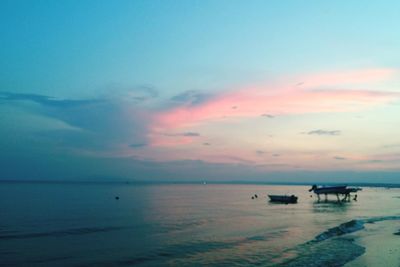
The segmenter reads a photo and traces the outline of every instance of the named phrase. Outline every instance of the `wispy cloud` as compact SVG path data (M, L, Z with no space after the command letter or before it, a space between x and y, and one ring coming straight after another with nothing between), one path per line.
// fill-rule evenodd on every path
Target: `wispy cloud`
M135 105L140 104L146 103L153 100L157 99L159 96L159 92L154 86L150 85L128 86L117 84L111 84L107 87L108 91L105 92L102 97L103 98L111 100L115 100L119 101L123 99L125 101L129 101L135 104Z
M172 137L177 136L192 137L199 137L200 135L199 133L195 132L184 132L180 133L168 133L163 135L167 136L171 136Z
M265 113L260 116L264 117L273 118L276 117L270 114Z
M2 92L0 95L0 104L10 104L25 111L29 114L50 118L57 122L61 122L71 127L65 130L55 132L48 131L39 133L41 140L46 140L69 148L73 148L79 150L86 150L111 152L121 146L129 146L132 139L136 140L140 143L147 143L148 126L151 120L151 114L146 110L135 105L135 101L129 101L125 98L120 98L113 96L109 98L104 96L94 99L60 99L49 96L33 94L20 94L16 93ZM79 129L79 132L75 131L66 131L69 129ZM32 108L31 103L38 104Z
M129 147L134 148L141 148L147 146L147 144L145 143L133 143L135 144L130 144Z
M255 162L251 160L246 159L241 157L229 155L214 155L213 158L219 162L232 163L244 164L249 165L255 164Z
M376 105L387 103L400 97L400 93L380 90L356 89L347 89L346 84L362 84L370 81L381 80L389 77L395 71L388 69L370 70L347 72L343 74L337 73L318 75L304 79L304 84L301 88L283 84L279 85L270 85L232 90L213 95L202 94L192 91L186 92L174 98L182 101L182 103L158 113L156 117L156 127L175 128L201 123L216 121L226 118L257 117L261 114L271 118L275 115L265 113L266 108L273 114L281 115L332 112L343 112L358 111Z
M148 139L152 146L165 147L170 147L175 146L186 145L192 143L193 141L201 136L200 133L195 132L191 132L169 133L162 133L156 132L158 131L152 132L150 131L147 136Z
M180 104L191 106L194 106L199 105L205 102L213 96L210 94L203 93L199 91L191 90L189 90L172 97L171 100Z
M148 139L152 146L163 147L170 147L175 146L186 145L192 143L193 141L201 136L200 133L194 132L190 132L170 133L166 133L152 132L150 131L147 136Z
M87 105L100 103L103 100L99 99L89 99L79 100L63 99L59 99L52 97L43 95L35 94L26 94L18 93L4 92L0 92L0 100L7 101L29 101L34 102L43 106L52 107L66 108L70 108Z
M301 86L314 87L326 85L333 86L347 84L356 84L371 83L384 80L396 74L397 70L388 68L374 68L376 69L353 70L324 73L308 76L302 77Z
M312 135L322 135L333 136L337 136L341 134L341 131L339 130L327 130L317 129L319 130L314 130L307 132L303 132L303 134Z
M304 82L301 86L294 86L294 83L243 88L237 88L213 94L196 91L187 91L168 99L159 99L158 92L151 87L141 87L135 91L130 91L84 99L64 99L43 95L0 92L0 104L14 104L36 115L46 117L67 126L63 130L40 133L43 139L72 149L92 151L96 155L103 155L99 151L109 155L144 155L148 158L181 159L186 157L236 163L247 164L260 163L261 160L268 159L268 164L279 164L297 156L284 152L285 157L281 157L278 153L270 153L261 157L265 152L255 145L250 149L229 155L229 151L234 151L233 139L227 141L209 136L216 129L207 124L228 120L234 118L235 123L250 118L260 121L260 116L267 118L279 117L276 122L285 115L330 112L343 112L358 111L377 105L385 104L400 98L399 93L380 90L348 89L341 84L358 83L386 78L392 71L365 71L341 76L336 74L308 77L301 77ZM330 129L312 129L302 134L320 136L337 136L342 134L342 130ZM268 140L269 144L277 147L280 136L276 134L276 138ZM147 105L149 100L155 98L159 101ZM274 151L286 151L278 148ZM344 160L337 156L335 160ZM165 152L162 157L160 151ZM330 161L334 154L329 156Z
M389 145L385 145L382 147L386 149L395 148L400 148L400 144L391 144Z
M128 90L126 94L132 99L137 101L140 102L146 101L152 99L157 98L159 94L157 90L152 86L146 85L141 86L136 87L132 90Z
M262 155L266 154L265 153L265 151L261 150L256 150L256 154L261 156Z

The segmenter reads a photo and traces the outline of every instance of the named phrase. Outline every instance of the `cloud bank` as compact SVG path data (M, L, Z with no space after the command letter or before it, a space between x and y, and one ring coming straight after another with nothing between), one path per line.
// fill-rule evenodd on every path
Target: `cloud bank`
M163 98L151 85L85 99L62 99L52 96L24 93L0 92L0 122L2 138L0 142L4 148L4 154L13 159L25 159L24 164L33 164L29 154L47 157L55 156L75 164L78 158L84 158L86 162L93 162L102 158L114 163L119 160L130 162L137 167L142 164L160 170L165 162L182 162L183 158L201 162L215 171L217 164L229 164L224 167L236 165L257 167L263 171L284 171L310 168L307 162L316 161L304 147L302 151L290 151L290 144L276 143L283 137L256 139L251 131L246 140L235 134L243 125L252 123L255 129L261 120L269 127L280 126L281 121L293 115L322 114L344 114L350 112L358 112L389 104L400 99L399 92L379 89L366 89L366 84L389 78L394 72L388 68L340 73L331 73L298 78L301 83L284 82L259 86L232 88L214 93L190 90L179 93L172 97ZM329 166L329 160L334 161L335 166L347 168L358 156L349 156L343 151L333 151L326 156L323 166ZM325 141L345 138L344 130L338 130L333 124L332 128L318 128L301 133L312 136L342 136L339 138L312 138ZM388 156L382 162L367 158L354 165L363 168L381 167L388 162L394 166L393 159ZM217 125L229 121L237 126L221 133ZM82 173L93 173L81 165ZM126 166L126 176L134 170ZM281 150L268 149L277 146L285 148ZM262 136L272 136L266 129ZM300 138L305 138L298 135L299 131L292 132ZM2 161L10 163L3 157ZM113 173L105 171L109 176ZM327 143L317 143L321 146Z

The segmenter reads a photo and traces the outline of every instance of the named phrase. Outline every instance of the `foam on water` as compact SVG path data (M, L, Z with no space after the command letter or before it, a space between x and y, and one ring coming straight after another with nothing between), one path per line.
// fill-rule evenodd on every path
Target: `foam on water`
M290 250L294 251L297 256L285 262L278 263L279 265L290 266L337 266L342 266L365 253L365 248L354 243L354 239L350 237L343 237L341 236L365 229L364 224L369 223L373 223L391 220L400 220L400 216L380 216L364 219L352 220L329 229L318 235L312 240L298 246Z
M400 216L382 216L348 221L327 230L318 235L313 239L307 242L286 250L283 255L294 255L288 260L278 261L273 264L273 257L266 252L262 253L254 253L246 259L238 259L234 260L235 256L233 255L230 261L219 261L218 266L233 264L239 266L257 265L270 266L295 266L299 267L314 266L342 266L365 253L365 248L355 243L353 238L345 235L365 229L364 225L370 223L375 223L390 220L400 220ZM214 254L224 250L233 249L239 249L246 246L251 247L258 243L272 240L282 238L286 231L277 231L263 235L259 235L233 240L227 240L223 242L191 242L163 247L146 254L135 257L122 259L111 262L107 262L107 264L119 266L144 265L160 264L162 262L174 265L185 266L190 266L194 264L209 264L209 262L201 262L196 258L205 254L213 252ZM83 266L96 266L101 263L93 263Z

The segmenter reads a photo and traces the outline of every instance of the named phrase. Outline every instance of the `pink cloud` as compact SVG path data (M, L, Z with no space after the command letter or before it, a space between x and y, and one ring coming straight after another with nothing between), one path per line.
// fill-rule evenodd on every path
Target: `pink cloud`
M389 69L374 69L370 70L322 74L303 78L300 86L287 85L244 88L221 93L209 98L203 102L192 105L185 104L156 114L152 127L154 143L177 144L183 144L191 142L191 137L173 141L158 136L154 133L191 126L202 123L222 120L228 118L259 117L263 114L282 115L327 112L345 112L361 110L372 106L386 103L399 97L399 93L380 91L356 89L321 89L323 85L334 85L354 83L364 83L382 80L391 76L396 71Z
M282 90L272 93L268 90L258 89L249 89L221 95L216 97L201 105L193 106L183 106L158 114L157 118L157 124L162 127L173 128L213 120L220 120L227 117L256 117L266 113L277 115L308 113L325 112L342 112L359 110L374 105L385 103L399 96L397 93L373 91L353 90Z
M327 73L320 74L304 77L301 81L301 85L309 87L315 87L324 85L327 86L331 86L347 84L357 84L370 83L384 80L390 77L397 72L393 69L383 68L381 69L372 69L352 71L346 71Z

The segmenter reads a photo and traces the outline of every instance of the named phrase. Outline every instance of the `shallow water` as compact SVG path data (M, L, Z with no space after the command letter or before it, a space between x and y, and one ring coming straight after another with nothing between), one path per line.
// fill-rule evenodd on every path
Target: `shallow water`
M212 184L203 185L183 184L90 184L0 183L0 263L4 266L171 266L214 265L236 266L261 265L270 266L297 259L297 264L311 261L320 246L307 247L310 240L332 228L354 219L366 219L379 216L400 216L400 189L364 188L358 195L358 201L338 204L333 196L329 202L316 202L316 197L310 197L307 186L288 186ZM299 195L299 204L274 204L267 202L266 194L286 194ZM359 246L348 243L347 238L329 240L331 254L341 246L354 251L349 257L363 253ZM253 194L258 194L259 198L251 200ZM115 196L121 197L116 201Z

